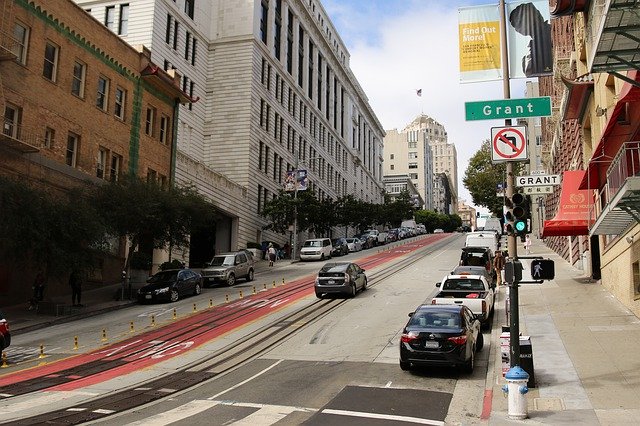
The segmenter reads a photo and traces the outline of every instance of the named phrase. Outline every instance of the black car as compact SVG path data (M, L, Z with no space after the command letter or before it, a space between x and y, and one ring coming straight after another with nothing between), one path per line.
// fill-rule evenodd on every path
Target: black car
M371 248L375 246L377 239L373 236L370 234L363 234L355 237L359 238L361 242L363 250Z
M9 325L2 312L0 310L0 353L11 344L11 336L9 328Z
M413 366L462 366L468 374L473 371L475 359L475 352L481 350L484 343L479 321L475 319L473 314L469 308L463 305L421 305L414 312L409 314L410 318L402 333L400 343L400 366L402 370L408 370Z
M198 273L190 269L175 269L161 271L150 277L147 281L148 284L138 290L138 300L140 303L149 302L168 301L173 302L177 301L180 297L188 295L199 295L202 290L202 276Z
M366 291L367 285L367 278L364 270L357 264L348 262L336 263L327 263L321 268L315 281L315 293L318 298L322 299L324 296L332 294L345 294L354 298L358 290Z
M348 244L345 238L337 238L332 240L333 249L331 252L331 256L340 256L345 255L349 253L349 249Z

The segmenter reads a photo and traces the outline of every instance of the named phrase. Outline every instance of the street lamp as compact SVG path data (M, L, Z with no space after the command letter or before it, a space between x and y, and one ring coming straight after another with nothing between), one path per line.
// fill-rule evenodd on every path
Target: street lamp
M299 169L300 160L298 155L296 155L296 161L294 173L294 212L293 232L292 255L292 260L295 260L297 257L297 251L298 240L297 236L298 230L298 216L297 203L295 200L297 200L297 195L299 186L299 182L303 182L308 179L307 174L307 170L303 169L304 173L301 173L302 170ZM303 161L312 161L324 158L322 157L312 157ZM301 190L307 190L307 185L305 184Z

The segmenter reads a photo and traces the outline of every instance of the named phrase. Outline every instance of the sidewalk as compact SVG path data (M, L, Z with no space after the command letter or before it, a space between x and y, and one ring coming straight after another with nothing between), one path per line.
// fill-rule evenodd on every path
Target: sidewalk
M630 425L639 423L640 409L638 402L640 395L640 360L636 355L640 353L640 320L628 310L597 282L591 280L544 245L541 240L533 239L531 255L540 255L555 261L555 279L541 284L524 284L519 287L520 332L531 337L536 388L530 388L527 395L529 419L522 421L508 419L508 400L502 392L502 385L506 383L502 377L499 337L502 324L506 324L504 300L505 288L501 289L497 313L498 317L492 332L492 347L486 386L493 391L492 406L488 424L497 425L520 423L533 424ZM524 254L522 244L518 242L518 254Z
M53 324L69 322L129 306L138 302L134 300L116 300L115 295L121 290L122 286L117 284L99 286L85 283L82 293L82 301L83 307L71 307L71 297L69 293L64 315L44 314L39 313L34 310L28 310L28 303L0 308L10 323L11 333L15 335L43 328ZM258 273L283 267L291 264L291 260L279 260L269 269L267 260L257 260L255 266L255 272Z

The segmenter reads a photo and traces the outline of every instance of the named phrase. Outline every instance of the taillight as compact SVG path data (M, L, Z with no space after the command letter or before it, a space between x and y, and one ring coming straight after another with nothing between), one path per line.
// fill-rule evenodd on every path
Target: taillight
M404 333L401 336L401 342L406 343L410 343L418 339L419 334L417 332L411 331L412 332Z
M467 336L465 335L460 335L462 336L449 337L447 340L452 342L453 344L458 345L462 345L466 344L467 338Z

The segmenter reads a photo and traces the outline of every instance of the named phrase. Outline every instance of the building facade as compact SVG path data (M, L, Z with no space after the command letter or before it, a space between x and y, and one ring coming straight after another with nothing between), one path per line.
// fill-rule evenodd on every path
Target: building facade
M167 68L176 68L183 76L183 90L200 100L193 105L181 107L178 123L178 157L176 175L178 184L193 184L213 201L226 218L216 229L215 250L225 250L245 247L247 243L265 240L284 241L287 236L274 235L262 229L267 223L260 213L266 202L275 197L283 187L286 172L298 168L307 169L311 188L319 198L353 195L365 201L379 203L383 201L382 168L382 145L384 131L368 102L367 97L349 68L349 54L319 1L283 0L258 0L247 2L224 0L197 2L190 0L142 0L131 3L127 11L128 31L119 35L129 43L150 45L153 59ZM109 23L119 21L121 2L86 0L75 0L99 21L117 33L121 25Z
M404 191L407 191L415 209L420 209L425 205L421 195L415 186L412 179L407 175L386 175L383 179L385 191L389 196L392 201L396 200L399 195Z
M4 0L2 4L2 34L13 34L12 38L4 37L0 51L1 105L4 111L3 131L0 137L0 173L24 181L48 192L62 196L71 189L116 180L126 173L157 182L161 185L169 185L175 153L174 121L179 103L190 101L178 86L179 76L165 72L151 61L149 49L142 47L133 48L102 26L71 1L51 2L29 0ZM105 281L119 280L123 254L122 247L114 246L112 251L113 259L104 259L103 270L96 273Z

